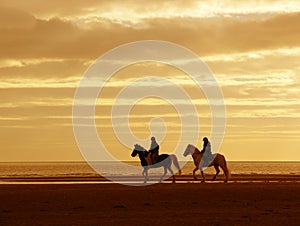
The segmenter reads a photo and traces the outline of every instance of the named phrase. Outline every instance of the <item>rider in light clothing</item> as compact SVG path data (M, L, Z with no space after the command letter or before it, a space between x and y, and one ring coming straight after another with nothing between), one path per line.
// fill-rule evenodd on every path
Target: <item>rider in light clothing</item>
M208 167L211 162L213 159L213 157L211 149L211 144L207 137L204 137L203 140L204 144L203 142L203 148L201 152L203 155L201 163L200 162L201 167Z

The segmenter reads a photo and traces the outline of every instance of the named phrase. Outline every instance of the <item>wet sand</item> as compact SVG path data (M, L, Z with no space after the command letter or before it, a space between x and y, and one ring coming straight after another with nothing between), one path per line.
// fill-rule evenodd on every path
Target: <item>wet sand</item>
M167 183L136 187L115 184L0 184L0 225L202 225L298 225L300 221L300 182L257 182L230 183L226 184L222 183L181 183L173 184Z
M54 183L58 182L65 183L71 183L75 182L82 183L110 183L111 181L104 177L100 176L87 176L83 177L73 176L60 176L42 177L38 176L34 177L0 177L0 184L11 183L40 183L38 182L45 183L45 182ZM300 175L286 174L287 175L281 174L282 175L276 174L231 174L229 181L230 183L251 182L300 182ZM144 183L144 176L116 176L112 178L112 179L121 183L128 181L134 183ZM193 176L184 174L185 175L176 175L176 181L180 183L194 183ZM160 176L156 176L150 175L149 178L150 181L156 183L160 178ZM216 182L224 182L225 178L224 174L220 174L217 178ZM213 175L206 174L206 179L208 183L212 181ZM167 182L171 182L172 179L169 174L164 181ZM201 176L197 174L198 181L202 180Z

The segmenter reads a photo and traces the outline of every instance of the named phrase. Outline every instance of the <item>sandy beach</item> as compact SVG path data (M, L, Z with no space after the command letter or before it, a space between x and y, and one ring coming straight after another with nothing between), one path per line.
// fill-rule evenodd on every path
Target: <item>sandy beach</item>
M257 182L227 183L179 183L173 184L167 183L136 187L116 184L0 184L0 225L273 225L298 225L300 218L300 183L296 181L286 182Z

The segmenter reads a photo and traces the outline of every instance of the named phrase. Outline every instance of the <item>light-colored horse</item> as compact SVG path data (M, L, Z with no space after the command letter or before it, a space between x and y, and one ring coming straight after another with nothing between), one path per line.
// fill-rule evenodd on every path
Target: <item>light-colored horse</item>
M199 169L201 173L203 180L202 178L202 182L205 182L205 176L203 172L203 168L202 164L200 165L201 160L203 155L199 150L198 148L190 144L188 144L186 149L183 155L186 157L188 154L192 155L194 161L195 169L193 170L193 174L194 180L197 180L197 177L195 176L195 172ZM214 158L210 164L207 167L214 166L216 173L213 178L213 180L216 180L216 178L220 172L219 167L219 165L222 169L224 173L226 178L224 182L227 183L230 175L229 170L228 170L226 161L224 156L220 154L214 154Z

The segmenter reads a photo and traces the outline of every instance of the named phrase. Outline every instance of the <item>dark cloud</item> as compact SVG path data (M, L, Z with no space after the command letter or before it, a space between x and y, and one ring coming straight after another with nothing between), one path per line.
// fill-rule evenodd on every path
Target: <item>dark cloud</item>
M34 27L36 20L32 15L24 11L12 8L0 6L0 29L3 31L8 30L7 33L10 30L26 30ZM2 33L1 31L1 35L2 37Z
M241 21L235 18L222 19L176 18L162 18L144 19L141 26L137 28L111 21L99 22L90 29L86 29L77 26L70 21L66 21L58 18L54 18L47 20L33 19L32 16L26 15L31 22L24 22L25 24L15 22L10 16L6 17L7 26L0 26L1 37L0 35L1 58L39 58L43 57L56 58L95 58L102 54L106 51L118 45L138 40L151 39L165 40L177 43L189 48L200 55L205 55L223 53L241 52L245 51L286 47L300 46L300 29L298 22L300 19L300 13L294 13L292 14L282 14L271 17L267 20L259 20ZM14 12L17 22L24 17L24 13L16 10Z

